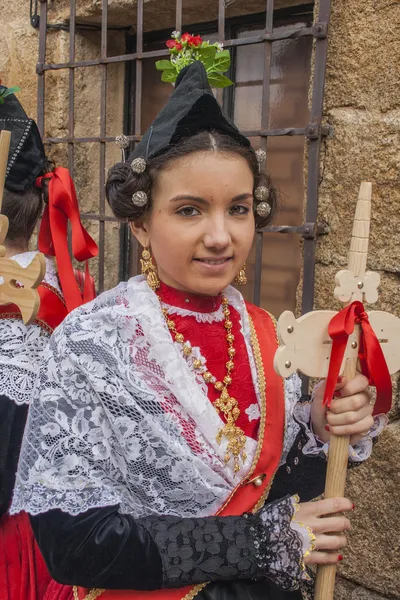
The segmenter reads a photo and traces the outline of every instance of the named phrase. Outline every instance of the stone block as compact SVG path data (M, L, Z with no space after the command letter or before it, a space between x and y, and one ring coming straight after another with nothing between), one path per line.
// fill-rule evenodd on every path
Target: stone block
M349 545L344 552L344 560L340 567L340 574L355 584L389 598L400 599L400 521L399 517L400 501L399 497L400 483L400 422L395 422L388 426L375 446L373 456L361 466L350 471L345 495L354 502L356 507L354 513L351 517L352 529L349 535ZM356 600L360 600L364 597L355 595Z

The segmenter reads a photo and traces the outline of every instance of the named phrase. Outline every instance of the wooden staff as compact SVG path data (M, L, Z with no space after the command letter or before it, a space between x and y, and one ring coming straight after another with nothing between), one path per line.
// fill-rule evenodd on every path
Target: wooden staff
M3 283L0 284L0 305L6 305L10 304L15 305L19 308L24 324L30 324L35 318L39 309L40 301L39 295L36 289L42 280L45 274L46 268L45 257L41 254L37 254L29 265L25 268L21 267L17 262L11 259L5 258L6 248L2 245L7 235L8 229L8 218L4 215L0 215L0 275L3 279ZM9 131L2 130L0 136L0 213L1 211L11 135Z
M285 310L278 322L278 334L281 344L275 356L274 365L276 372L283 377L289 377L296 369L311 377L326 378L328 374L332 345L332 341L328 333L328 327L331 320L337 313L333 311L314 311L295 319L293 313ZM334 296L347 306L356 300L363 302L374 303L378 298L379 274L366 271L370 223L372 187L370 182L362 182L357 204L348 261L348 269L337 274ZM400 319L393 315L380 311L368 312L369 323L377 334L390 375L400 370ZM336 436L331 434L329 447L325 498L344 496L345 490L350 436ZM361 329L359 325L355 325L354 331L349 337L340 371L350 380L356 376ZM318 567L314 600L333 600L336 571L336 565L325 565Z
M347 306L353 302L363 289L367 263L371 210L372 186L368 181L361 184L353 227L350 249L348 257L348 271L353 274L353 281L357 278L358 294L355 290L345 304ZM345 493L348 459L348 450L350 443L350 436L338 436L331 434L330 439L324 498L343 497ZM333 600L337 565L323 565L318 567L316 580L314 600ZM357 357L353 357L346 360L343 373L348 380L353 379L357 372ZM339 272L336 278L337 285L334 294L337 299L342 300L340 282L343 277L343 272ZM355 325L355 339L351 345L359 344L360 336L360 325Z

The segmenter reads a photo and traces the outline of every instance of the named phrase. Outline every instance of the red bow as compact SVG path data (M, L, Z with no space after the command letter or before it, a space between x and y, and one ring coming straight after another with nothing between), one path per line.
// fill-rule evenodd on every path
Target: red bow
M353 333L355 324L361 325L361 331L358 354L362 372L377 389L377 397L373 414L388 413L391 407L392 397L392 385L390 375L381 346L369 322L368 316L361 302L355 301L335 315L329 323L328 332L333 341L328 374L324 398L324 405L330 406L334 393L349 336Z
M57 167L54 171L37 178L35 185L41 189L43 179L49 180L48 189L49 201L43 215L39 235L38 246L40 251L48 255L55 256L59 272L59 278L65 301L69 312L86 302L92 300L95 296L93 281L89 274L88 259L98 255L98 247L81 223L78 203L74 186L68 170L62 167ZM72 251L75 258L79 261L86 261L84 290L82 295L75 277L68 246L68 224L69 220L71 224L72 242Z

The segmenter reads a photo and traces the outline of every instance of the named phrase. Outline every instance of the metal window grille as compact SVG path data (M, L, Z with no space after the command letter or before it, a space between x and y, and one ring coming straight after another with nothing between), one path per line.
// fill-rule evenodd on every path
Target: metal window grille
M214 0L218 6L218 18L216 23L210 27L224 46L233 50L245 46L259 44L264 45L264 73L263 77L261 129L242 132L249 137L259 136L261 140L260 147L266 149L268 138L279 136L303 136L307 142L307 184L304 222L298 226L269 226L256 232L255 251L255 274L253 300L256 304L260 304L263 238L270 233L296 233L304 239L303 262L302 312L312 311L314 294L315 248L317 236L323 231L317 224L320 149L322 141L330 130L321 123L324 88L328 28L331 0L320 0L318 16L314 23L281 31L274 27L274 0L266 0L264 12L261 17L263 22L263 31L246 37L232 37L232 28L226 18L226 10L230 0ZM69 71L68 135L64 137L44 137L45 144L68 144L68 167L73 175L76 144L92 142L98 143L100 148L99 175L99 212L82 215L84 219L96 221L99 227L99 263L98 282L99 292L104 290L105 223L116 219L106 213L105 188L106 145L114 142L115 137L106 136L107 94L107 66L113 63L125 63L127 68L125 128L132 145L141 139L143 76L143 61L149 58L165 57L169 52L165 49L148 50L144 30L144 0L137 0L136 34L128 40L126 54L116 56L108 54L107 44L108 30L108 0L102 0L100 53L97 59L75 61L75 40L77 27L81 26L76 20L76 0L70 0L68 24L57 26L48 22L47 13L47 0L40 0L40 19L36 12L31 17L32 26L39 27L39 58L37 66L38 84L38 124L40 132L44 135L46 105L45 98L45 77L47 72L61 69ZM300 127L296 124L282 129L269 129L270 93L270 81L273 41L309 36L314 40L312 61L314 65L309 123L306 127ZM91 137L77 137L74 132L75 76L77 69L97 66L100 70L100 135ZM51 63L46 61L47 32L58 27L69 31L69 61L64 63ZM120 279L126 278L130 270L129 258L130 235L126 226L120 226ZM232 114L233 91L226 90L217 97ZM182 31L182 0L176 0L176 30ZM132 244L130 261L137 262L137 248Z

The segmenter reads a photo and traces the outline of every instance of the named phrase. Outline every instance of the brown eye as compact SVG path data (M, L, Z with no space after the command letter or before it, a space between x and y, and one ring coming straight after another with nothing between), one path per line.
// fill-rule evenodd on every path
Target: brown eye
M177 213L178 214L185 217L190 217L200 215L200 211L196 208L192 206L187 206L178 210Z
M231 207L229 211L230 214L233 215L243 215L248 214L250 209L249 208L248 206L240 205L236 205L232 207Z

